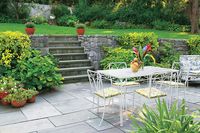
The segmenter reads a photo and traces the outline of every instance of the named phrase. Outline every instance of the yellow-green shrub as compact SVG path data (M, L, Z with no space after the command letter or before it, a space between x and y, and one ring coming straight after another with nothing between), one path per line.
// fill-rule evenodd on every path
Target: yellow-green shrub
M18 62L18 61L30 56L30 40L28 36L22 33L18 32L12 32L8 31L6 32L0 32L0 65L7 67L10 67Z
M200 36L198 36L190 38L187 42L189 47L189 50L190 54L197 55L199 55L200 53Z
M153 51L154 49L155 51L158 47L159 46L158 42L158 38L154 33L148 32L150 33L144 32L139 33L133 32L135 33L131 33L125 34L119 37L118 40L120 46L127 49L132 49L132 47L134 47L138 48L140 46L144 47L146 45L150 43L151 43Z
M108 69L108 67L109 63L114 62L126 62L128 66L132 60L133 60L135 56L132 51L131 49L124 49L119 47L117 48L107 47L109 48L104 48L104 49L106 53L106 54L103 60L101 60L101 63L100 61L102 67L104 68L102 69Z

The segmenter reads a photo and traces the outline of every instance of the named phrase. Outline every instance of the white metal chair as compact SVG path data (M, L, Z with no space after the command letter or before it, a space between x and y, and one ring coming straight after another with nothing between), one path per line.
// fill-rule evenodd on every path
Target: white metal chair
M125 107L122 108L125 108L126 111L128 107L127 106L126 94L133 93L134 93L133 89L130 90L132 91L128 91L128 88L133 87L141 86L140 85L140 83L136 81L133 81L133 79L125 79L121 80L117 79L112 79L111 77L111 82L113 86L118 87L124 88L124 90L122 90L124 95L124 101L123 99ZM124 62L111 62L111 64L110 62L108 66L109 68L110 69L120 69L127 68L127 64ZM134 100L134 97L133 98Z
M179 100L180 89L181 91L182 89L180 88L185 88L183 89L184 91L184 99L185 97L186 89L188 86L188 81L186 80L183 82L181 82L182 71L181 73L180 68L180 63L178 62L174 62L172 66L172 69L180 70L176 73L173 73L166 75L162 77L162 80L155 82L158 84L160 84L160 87L165 87L170 89L171 97L171 103L172 101L173 94L176 94L173 92L174 88L176 92L177 89L178 96L177 96Z
M145 98L149 99L153 99L162 97L167 96L167 93L166 93L158 88L157 87L155 83L158 79L159 81L162 76L158 73L159 74L155 73L154 73L148 77L149 83L148 87L140 88L141 89L136 89L134 95L137 94L144 97ZM133 101L134 104L135 100L135 98ZM133 106L134 108L134 105Z
M106 100L110 99L114 97L120 96L121 94L121 93L118 89L111 87L104 87L102 80L102 75L96 72L91 70L87 70L87 72L89 80L91 87L91 92L93 95L93 104L94 102L95 97L97 97L98 111L99 113L99 98L103 99L104 103L103 106L104 110L103 108L103 113L102 118L99 124L100 127L102 123L105 115L106 105ZM120 115L122 114L121 111L123 110L120 110ZM122 103L123 102L119 103L122 104Z
M132 86L140 86L140 83L132 80L126 79L125 78L124 82L118 81L118 79L111 79L112 84L115 86L121 86L125 87ZM120 69L127 68L127 64L124 62L111 62L110 64L109 62L108 68L111 69Z

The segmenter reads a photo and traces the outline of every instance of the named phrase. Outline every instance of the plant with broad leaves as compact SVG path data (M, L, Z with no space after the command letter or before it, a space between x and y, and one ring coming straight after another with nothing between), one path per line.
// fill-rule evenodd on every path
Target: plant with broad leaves
M187 113L185 102L184 99L179 107L177 104L177 101L172 104L171 107L167 107L167 105L166 101L158 99L156 109L151 108L145 105L143 106L143 110L140 112L138 117L136 117L132 115L131 118L134 125L135 126L138 128L130 133L200 133L200 123L199 121L195 121L194 116Z

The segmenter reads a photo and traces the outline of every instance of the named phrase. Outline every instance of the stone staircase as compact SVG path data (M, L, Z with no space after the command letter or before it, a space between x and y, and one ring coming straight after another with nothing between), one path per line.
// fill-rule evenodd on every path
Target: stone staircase
M93 65L92 67L90 60L88 58L86 53L84 53L84 49L85 48L81 47L81 42L79 42L77 36L49 36L48 38L48 42L47 47L49 48L49 52L54 55L54 57L58 59L59 61L59 71L62 75L64 78L64 83L72 83L77 82L88 81L87 73L87 69L93 69Z

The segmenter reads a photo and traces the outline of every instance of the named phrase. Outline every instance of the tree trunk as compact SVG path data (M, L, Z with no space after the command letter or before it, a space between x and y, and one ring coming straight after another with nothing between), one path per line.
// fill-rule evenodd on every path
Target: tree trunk
M190 16L191 28L191 32L194 33L198 33L199 31L199 23L198 25L199 19L199 2L198 1L200 0L189 0L190 6Z

